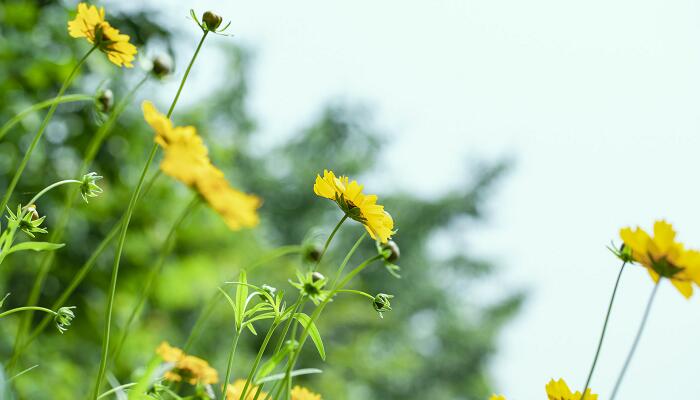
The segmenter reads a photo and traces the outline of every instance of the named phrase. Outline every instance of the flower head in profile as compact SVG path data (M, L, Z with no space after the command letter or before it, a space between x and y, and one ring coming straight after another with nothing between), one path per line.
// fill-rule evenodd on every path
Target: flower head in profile
M581 400L582 396L581 392L577 391L572 393L565 381L562 379L555 381L552 379L545 387L548 399L549 400ZM591 393L591 389L586 389L585 396L585 400L597 400L599 395Z
M653 237L642 229L638 227L633 230L629 228L620 229L620 235L625 247L630 249L633 260L643 265L656 283L661 276L670 279L673 285L688 299L693 293L692 282L700 283L700 252L693 250L686 249L682 243L676 241L676 233L671 225L662 219L654 223Z
M94 45L101 51L106 54L109 60L118 66L125 66L129 68L133 67L132 62L137 51L136 47L129 42L129 35L121 34L119 30L111 26L105 19L104 8L98 8L93 5L88 6L86 3L79 3L76 18L68 22L68 31L70 36L76 38L84 37L88 42Z
M362 193L363 186L359 185L355 180L351 181L345 176L336 177L332 171L324 170L323 177L317 175L314 187L314 193L319 196L335 201L341 209L351 218L363 224L370 235L374 239L386 243L391 237L394 232L394 223L392 217L385 211L383 206L377 203L377 195L369 195Z
M292 389L291 396L291 400L321 400L321 395L312 392L306 388L297 385Z
M166 342L162 342L160 346L157 348L156 353L166 362L173 364L173 368L165 373L165 379L169 381L178 382L185 382L194 385L202 384L205 385L210 385L218 382L218 372L208 364L208 362L198 357L188 355L178 348L171 346Z
M230 185L221 171L212 164L208 156L208 151L201 138L194 127L190 126L182 127L174 127L169 118L158 112L151 102L145 101L142 106L145 120L152 127L156 134L155 141L164 151L164 157L161 163L160 167L163 172L197 191L217 213L221 215L228 226L234 230L246 227L253 227L259 223L257 210L261 205L261 200L256 196L244 193L234 188Z
M238 379L231 384L227 385L226 392L226 400L239 400L241 396L246 383L246 381L242 379ZM258 389L258 387L252 384L249 384L246 395L244 400L253 400ZM269 395L265 392L261 391L257 398L260 399L264 399Z

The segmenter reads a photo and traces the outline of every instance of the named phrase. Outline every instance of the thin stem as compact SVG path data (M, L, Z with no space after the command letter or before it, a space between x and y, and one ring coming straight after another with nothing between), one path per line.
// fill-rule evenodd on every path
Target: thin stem
M376 298L365 292L357 290L347 289L343 289L341 290L337 290L336 293L343 293L354 294L362 296L370 299L373 300Z
M274 321L271 326L259 350L253 365L251 369L247 378L239 400L243 400L246 399L247 390L260 363L264 352L274 331L278 325L278 321Z
M58 103L54 102L51 106L40 126L15 173L0 203L0 210L5 210L11 196L34 150L41 138L57 107ZM69 75L63 83L56 97L61 98L76 76L80 68L89 56L97 47L93 46L80 60L75 66Z
M55 316L57 313L54 311L43 307L33 306L23 306L25 307L20 307L9 310L2 313L0 313L0 318L10 315L17 312L24 311L42 311L50 314Z
M602 346L611 312L616 294L621 278L623 272L627 261L624 261L621 266L614 286L607 311L597 347L593 361L582 392L582 399L580 400L585 400L586 392L589 387L599 356Z
M620 387L622 381L638 345L650 313L651 307L656 295L660 283L662 278L660 276L659 279L654 286L648 301L646 307L642 320L634 340L621 371L620 372L616 381L610 400L614 400Z
M336 225L331 233L327 239L325 243L321 254L313 268L313 270L316 270L327 251L332 240L337 232L341 226L345 221L349 217L348 214L344 214L340 221Z
M55 104L61 104L74 102L89 101L94 100L94 96L82 94L75 94L58 97L37 103L21 111L3 125L0 129L0 140L8 133L10 129L29 115L33 113Z
M117 283L119 267L121 256L126 239L129 223L138 197L142 188L145 177L158 149L158 145L154 144L143 168L137 186L132 194L122 226L112 268L112 274L105 315L106 321L104 329L101 359L92 399L96 400L99 395L100 388L106 369L111 329L111 323L113 306ZM175 97L166 116L170 118L179 98L190 71L207 35L208 31L204 31L203 35L183 77Z
M28 205L36 204L37 200L43 196L45 194L51 190L59 186L66 184L74 183L81 184L82 182L78 180L70 179L68 180L64 180L57 182L54 183L48 186L35 195L27 204ZM26 209L27 207L28 206L23 207Z
M363 232L363 233L358 239L350 250L346 255L338 270L331 286L333 288L335 288L338 280L340 277L350 259L357 249L367 236L367 232Z
M181 94L182 90L191 70L196 58L200 51L209 31L205 30L202 37L186 70L176 94L174 99L167 113L167 117L170 118Z
M156 279L160 274L166 259L172 248L174 241L175 235L178 230L187 217L193 212L200 203L200 198L199 194L194 194L194 196L176 219L171 227L161 248L156 264L149 272L142 290L140 291L136 304L122 329L123 332L120 340L112 353L112 360L116 363L120 355L122 349L131 330L131 325L137 317L146 301L150 296Z
M225 378L222 390L222 399L226 399L227 395L227 389L229 382L233 365L234 357L236 351L239 338L241 334L241 330L234 330L234 335L228 357Z
M84 175L93 161L100 147L114 126L116 121L130 103L135 93L148 79L148 74L119 101L105 122L99 128L88 144L78 176ZM67 224L74 201L77 197L78 187L74 190L68 191L64 200L62 212L51 232L49 242L56 243L61 241L64 230ZM55 256L55 252L47 252L43 257L40 263L37 274L28 298L28 304L33 305L37 303L44 283L50 269ZM32 313L28 313L22 318L17 334L12 364L23 345L21 341L26 334L30 327ZM82 280L85 276L79 274L74 277L73 281L67 290L69 295ZM116 226L111 231L107 242L111 241L118 231ZM148 192L158 174L156 174L144 190L144 194ZM103 250L105 243L104 239L95 251L99 255ZM50 318L45 318L42 323L40 331L48 324ZM36 328L29 342L38 334ZM89 272L92 262L85 264ZM59 302L65 302L65 298Z

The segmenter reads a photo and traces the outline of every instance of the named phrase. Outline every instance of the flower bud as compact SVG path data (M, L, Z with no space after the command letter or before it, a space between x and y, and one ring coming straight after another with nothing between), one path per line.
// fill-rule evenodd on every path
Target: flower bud
M400 255L400 250L397 244L393 240L389 240L388 242L381 245L381 247L385 260L391 263L395 262L399 259Z
M91 172L83 176L80 187L81 195L86 203L88 203L88 198L92 197L96 197L104 191L95 183L104 177L98 175L94 172Z
M375 311L378 312L380 317L383 318L382 313L388 311L392 311L390 300L395 296L387 294L381 293L376 295L373 301L373 306Z
M26 213L30 215L31 215L31 220L34 221L38 220L40 217L35 204L31 204L27 206L26 207Z
M109 112L112 108L114 100L113 92L109 89L103 89L97 97L96 100L98 107L101 112L105 113Z
M325 279L324 275L319 272L316 271L312 273L312 282L315 283L324 279Z
M72 309L77 308L73 306L74 307L61 307L56 313L54 317L54 321L56 326L60 333L64 333L67 329L67 327L71 325L72 320L75 318L75 314L73 313Z
M205 11L202 17L202 20L204 24L206 29L210 31L215 31L221 25L222 21L222 17L210 11Z
M306 261L315 263L319 261L321 257L322 252L321 248L318 244L312 243L308 243L310 244L305 245L303 249L303 259Z
M261 289L272 297L274 298L275 297L275 293L277 289L273 287L266 284L263 284L261 288ZM268 301L269 299L261 293L259 295L262 300L264 301Z
M161 55L156 56L153 60L152 72L157 78L161 79L169 75L172 71L172 60L169 56L161 54Z

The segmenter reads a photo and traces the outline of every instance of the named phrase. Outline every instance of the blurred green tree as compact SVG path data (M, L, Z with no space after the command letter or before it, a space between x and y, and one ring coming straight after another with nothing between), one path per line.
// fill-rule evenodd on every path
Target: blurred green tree
M402 279L397 280L380 267L371 268L353 285L371 293L393 293L393 310L381 321L366 300L342 297L331 304L319 323L328 351L328 363L323 363L309 346L298 365L323 369L325 373L304 379L329 399L484 399L491 393L487 366L499 331L521 304L522 294L507 294L492 304L476 301L469 293L492 268L491 263L457 250L441 256L430 249L437 238L464 236L465 221L480 220L490 190L507 169L507 163L498 162L475 169L473 180L444 195L426 199L404 192L378 194L400 228L396 238L401 248ZM122 356L110 369L110 383L131 381L134 371L148 360L161 339L182 345L204 304L216 291L216 287L275 246L300 243L320 232L327 234L340 216L337 208L312 194L313 178L325 168L359 179L379 169L378 157L387 145L361 110L341 105L328 106L313 124L264 152L255 149L256 122L246 109L249 55L230 43L219 50L220 66L229 76L204 98L201 87L208 83L189 81L183 96L203 100L191 107L175 110L175 123L196 125L211 149L212 156L236 185L264 198L263 223L258 230L231 233L211 211L202 206L183 226L153 295L131 332ZM0 119L2 123L27 106L51 96L86 46L67 37L66 22L72 8L53 0L8 0L0 3ZM57 253L39 304L50 306L121 214L152 141L152 132L145 126L136 101L120 119L91 167L103 176L104 195L87 205L77 202L64 239L68 246ZM111 247L67 302L78 307L76 321L64 336L47 329L23 354L17 369L40 366L14 380L16 397L30 399L73 398L88 392L98 361L105 292L109 280ZM187 202L187 189L163 176L140 204L130 226L115 310L116 334L128 316L144 278L154 263L169 225ZM50 182L76 175L89 138L104 119L89 103L61 105L21 181L12 204L23 201ZM162 22L155 13L107 11L113 24L132 36L142 55L150 55L147 45L173 50L172 43L195 44L194 30L183 32ZM107 84L120 99L146 72L116 69L101 57L93 57L70 93L90 93ZM222 372L225 355L233 325L231 311L221 302L192 351L210 360ZM6 307L23 305L36 275L39 256L16 255L0 268L0 293L12 292ZM42 116L41 111L22 122L0 142L0 187L5 187ZM303 261L300 257L285 257L261 268L248 278L256 284L268 283L295 295L286 280ZM328 272L363 229L356 223L348 223L341 231L322 267ZM0 323L0 355L5 363L11 355L18 320L8 318ZM248 336L233 373L238 377L245 374L261 338ZM46 197L38 207L50 226L58 216L65 193L59 192ZM142 96L160 91L163 84L152 81L141 91ZM366 243L357 259L370 254L373 246Z

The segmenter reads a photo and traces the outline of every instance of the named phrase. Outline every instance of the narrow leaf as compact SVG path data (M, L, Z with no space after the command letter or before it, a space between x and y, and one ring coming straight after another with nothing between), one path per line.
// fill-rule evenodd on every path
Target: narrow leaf
M242 324L245 309L246 299L248 295L248 286L246 285L247 281L247 276L245 270L241 270L239 277L239 282L244 283L237 286L236 295L236 307L235 322L239 330Z
M319 332L315 324L307 314L303 313L294 313L294 318L301 323L308 332L308 333L315 345L322 359L325 360L326 356L324 346Z
M19 251L31 250L36 251L51 251L59 249L65 246L65 244L60 244L45 242L41 242L27 241L15 245L10 248L7 253L8 254Z
M310 374L315 374L322 373L322 370L313 368L308 368L291 371L290 375L292 377ZM256 384L273 381L279 380L285 378L285 373L281 373L277 374L271 375L265 378L263 378L256 382Z

